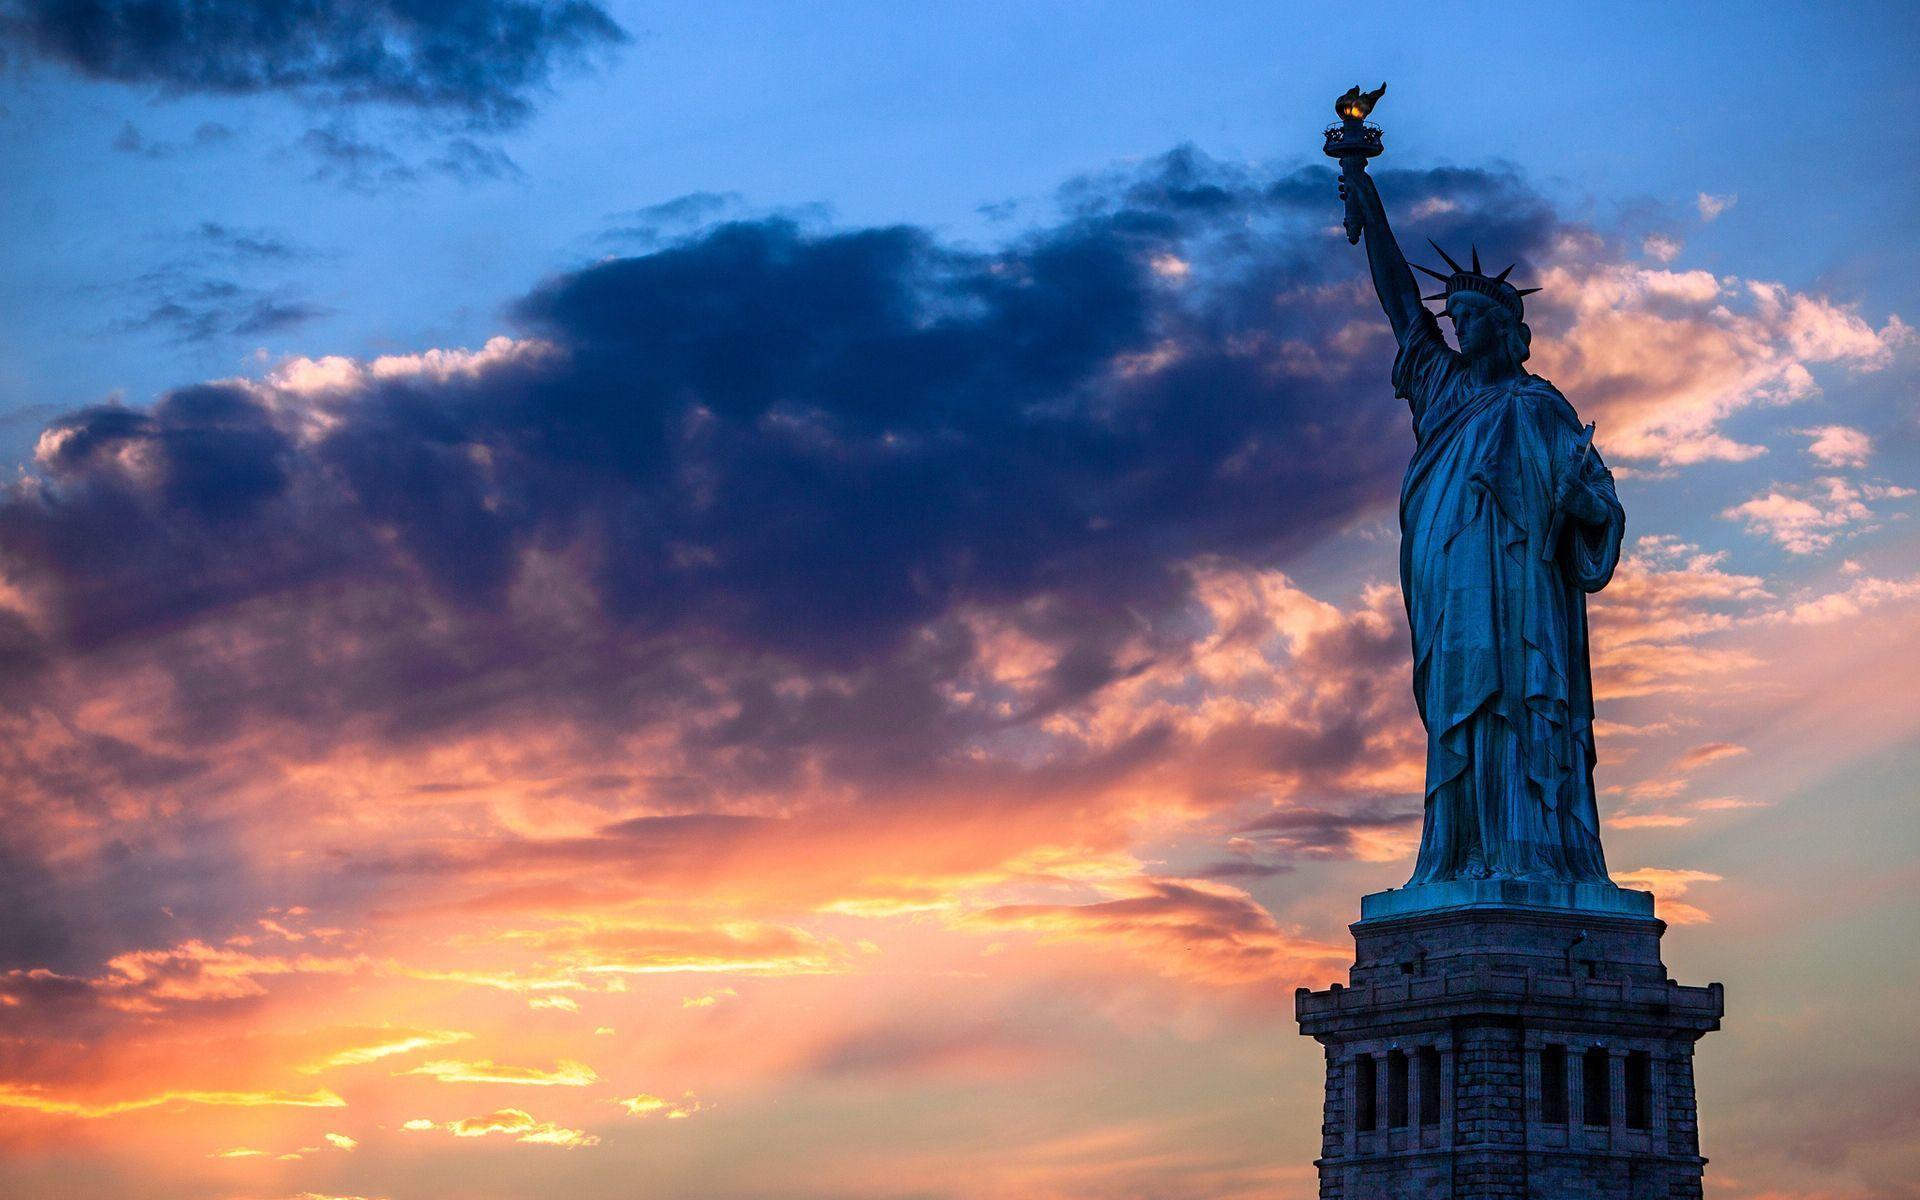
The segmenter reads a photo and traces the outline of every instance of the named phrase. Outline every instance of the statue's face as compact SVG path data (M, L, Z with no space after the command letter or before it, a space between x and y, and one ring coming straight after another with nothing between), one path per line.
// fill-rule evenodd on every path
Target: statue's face
M1447 314L1453 323L1457 345L1462 356L1471 360L1505 352L1508 315L1494 300L1474 292L1457 292L1447 300Z

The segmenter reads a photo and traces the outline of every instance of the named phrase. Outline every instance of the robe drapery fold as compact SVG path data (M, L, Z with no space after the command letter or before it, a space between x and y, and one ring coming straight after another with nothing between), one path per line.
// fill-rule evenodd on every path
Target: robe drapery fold
M1582 429L1573 408L1551 384L1530 374L1484 387L1473 383L1462 358L1445 345L1432 314L1423 312L1395 359L1395 394L1409 401L1418 442L1401 497L1401 580L1412 634L1415 698L1428 734L1424 825L1413 885L1464 877L1606 882L1592 775L1595 753L1585 594L1605 587L1618 561L1625 520L1610 475L1596 453L1586 459L1584 479L1606 500L1607 520L1593 526L1568 517L1553 555L1543 558L1559 477L1576 465Z

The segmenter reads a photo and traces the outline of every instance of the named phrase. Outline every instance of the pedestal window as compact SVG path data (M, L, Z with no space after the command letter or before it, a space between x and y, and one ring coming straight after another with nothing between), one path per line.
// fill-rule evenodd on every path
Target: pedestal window
M1409 1066L1407 1054L1395 1049L1388 1055L1388 1117L1390 1126L1396 1128L1406 1127L1408 1123L1409 1095Z
M1440 1124L1441 1094L1441 1057L1438 1051L1431 1047L1423 1047L1418 1051L1419 1101L1420 1125L1431 1126Z
M1544 1045L1539 1052L1540 1104L1541 1120L1547 1124L1564 1125L1568 1119L1567 1049L1560 1045Z
M1607 1126L1611 1124L1611 1105L1608 1052L1602 1046L1587 1050L1583 1058L1583 1099L1584 1123L1589 1126Z
M1361 1131L1371 1131L1377 1128L1377 1072L1375 1059L1369 1054L1355 1057L1355 1129Z
M1652 1122L1652 1063L1650 1054L1642 1050L1628 1053L1625 1064L1625 1120L1628 1128L1639 1130L1650 1129Z

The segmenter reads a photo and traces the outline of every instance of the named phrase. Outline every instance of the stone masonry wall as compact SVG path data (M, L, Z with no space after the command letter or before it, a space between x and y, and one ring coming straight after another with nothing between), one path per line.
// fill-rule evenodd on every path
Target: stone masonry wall
M1517 1152L1525 1146L1524 1069L1521 1030L1517 1022L1475 1024L1459 1032L1456 1063L1456 1152L1452 1170L1453 1195L1495 1199L1525 1197L1525 1173Z
M1723 1004L1719 986L1686 987L1667 979L1656 949L1663 928L1657 921L1613 922L1585 913L1462 912L1356 926L1361 952L1349 985L1295 995L1301 1028L1327 1050L1319 1196L1330 1200L1703 1200L1692 1066L1694 1041L1718 1026ZM1375 1126L1354 1130L1354 1064L1363 1058L1376 1064L1413 1061L1412 1080L1437 1061L1443 1090L1437 1109L1417 1095L1402 1115L1387 1082L1408 1075L1380 1066ZM1546 1114L1541 1061L1547 1047L1563 1047L1567 1093L1558 1118ZM1604 1118L1596 1125L1585 1122L1583 1063L1604 1050ZM1629 1062L1647 1062L1647 1092L1628 1092ZM1473 952L1476 938L1485 940L1486 954Z

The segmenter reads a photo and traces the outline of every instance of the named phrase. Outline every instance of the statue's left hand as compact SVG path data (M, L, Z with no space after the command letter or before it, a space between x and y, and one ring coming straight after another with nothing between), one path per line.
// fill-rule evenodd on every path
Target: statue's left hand
M1591 525L1603 524L1609 516L1609 509L1606 501L1598 491L1577 473L1569 472L1560 484L1555 497L1555 507L1581 523Z

